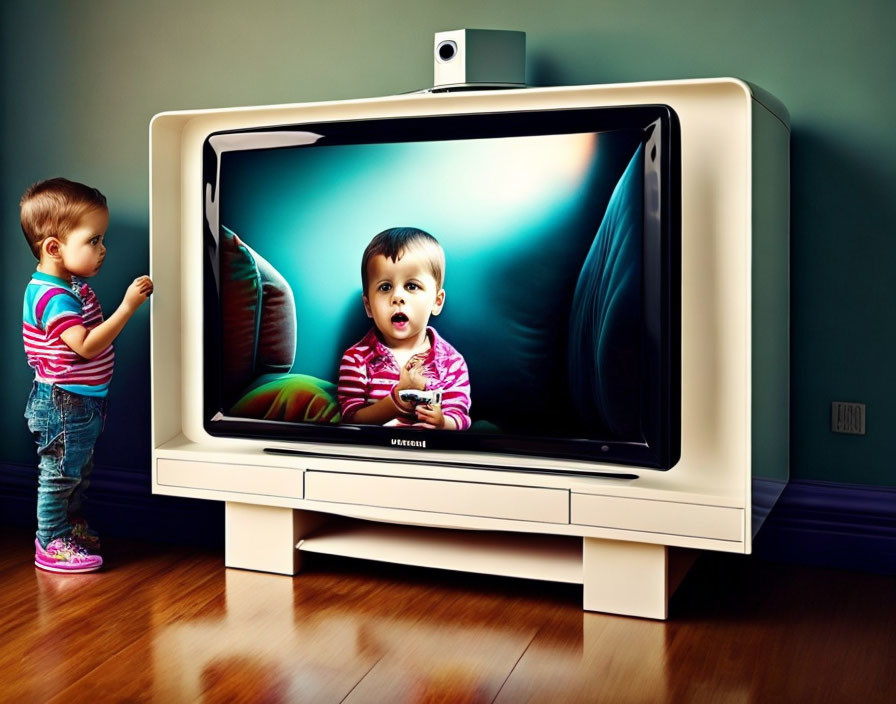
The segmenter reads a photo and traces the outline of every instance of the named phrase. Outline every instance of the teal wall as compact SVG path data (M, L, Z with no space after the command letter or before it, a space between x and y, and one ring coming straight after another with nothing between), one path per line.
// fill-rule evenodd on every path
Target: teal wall
M792 474L793 478L895 486L896 474L889 430L896 427L896 278L888 271L896 260L896 131L891 124L896 107L891 75L896 63L896 44L889 35L896 24L896 4L882 0L747 1L571 0L476 0L370 0L258 0L254 2L177 0L65 2L45 0L38 2L4 2L0 11L0 67L4 100L0 121L0 215L8 244L0 261L0 344L6 363L0 413L4 428L0 464L32 463L32 447L20 416L31 378L20 345L21 292L34 262L19 232L17 205L22 190L36 180L59 174L98 186L110 201L109 260L95 284L107 309L115 306L128 281L148 268L147 134L150 117L162 110L370 97L414 90L432 83L431 46L434 31L467 27L519 29L528 32L528 81L535 86L736 75L759 84L783 101L792 116ZM98 464L148 478L148 310L141 310L120 337L110 423L98 449ZM866 437L830 433L830 401L864 401L868 410Z

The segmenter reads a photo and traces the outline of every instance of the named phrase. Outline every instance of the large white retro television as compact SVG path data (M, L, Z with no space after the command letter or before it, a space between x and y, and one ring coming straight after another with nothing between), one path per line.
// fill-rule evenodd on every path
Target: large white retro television
M774 98L737 79L413 95L353 101L162 113L151 124L153 415L153 490L158 492L227 502L227 565L294 573L307 551L584 583L586 608L663 616L665 611L620 605L636 550L647 550L652 570L667 571L682 547L749 552L753 535L788 478L788 126L786 112ZM446 340L462 364L461 391L434 377L412 398L427 405L461 398L462 428L436 429L405 411L405 422L363 423L353 417L344 355L360 343L376 364L390 356L362 301L361 255L374 234L397 230L429 232L444 250L444 306L429 320L433 352ZM620 594L598 594L586 575L596 569L620 575Z

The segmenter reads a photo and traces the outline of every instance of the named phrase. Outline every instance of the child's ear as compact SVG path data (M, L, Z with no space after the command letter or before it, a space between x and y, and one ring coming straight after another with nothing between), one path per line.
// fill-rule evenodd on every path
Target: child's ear
M43 253L52 258L58 258L60 254L61 243L59 239L55 237L47 237L41 245Z
M436 316L439 315L443 307L446 293L444 289L440 289L437 294L435 300L432 310L432 315Z
M369 300L366 294L362 294L362 298L365 310L368 318L373 318L372 311L370 305Z

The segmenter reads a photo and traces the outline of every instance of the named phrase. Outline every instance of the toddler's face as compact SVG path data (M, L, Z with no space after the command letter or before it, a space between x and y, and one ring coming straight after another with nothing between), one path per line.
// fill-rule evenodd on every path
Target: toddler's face
M445 291L439 288L426 258L416 251L403 252L395 262L383 255L377 255L368 262L368 290L363 297L366 311L381 334L387 346L391 348L413 348L423 343L430 315L438 315L444 303Z
M84 278L93 276L98 273L103 263L106 251L104 239L109 220L108 211L96 209L89 211L82 216L78 223L68 234L64 242L60 242L60 253L64 267L69 273Z

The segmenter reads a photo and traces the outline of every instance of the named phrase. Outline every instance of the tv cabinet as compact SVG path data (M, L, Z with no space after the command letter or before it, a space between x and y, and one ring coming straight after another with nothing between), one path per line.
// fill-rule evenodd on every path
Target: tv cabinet
M173 112L157 115L151 123L151 272L157 288L152 300L152 485L154 493L226 502L226 566L284 574L299 574L305 554L316 553L491 574L582 584L584 609L660 619L668 617L668 599L699 550L750 553L754 536L789 479L789 129L786 111L773 97L735 78L395 97L343 102ZM210 437L202 426L201 245L201 143L212 131L317 121L484 111L666 103L680 116L682 150L681 460L668 472L560 460L519 463L506 455L472 463L454 456L385 449L278 445L299 455L267 453L268 442ZM588 475L587 469L638 475L629 479Z
M691 488L682 474L641 471L638 480L596 477L342 458L272 455L251 444L234 441L212 453L181 436L157 450L154 491L161 493L225 501L225 565L280 574L299 574L305 553L320 553L387 562L583 585L583 606L589 610L665 619L669 598L699 549L744 552L746 520L741 500L718 484Z

